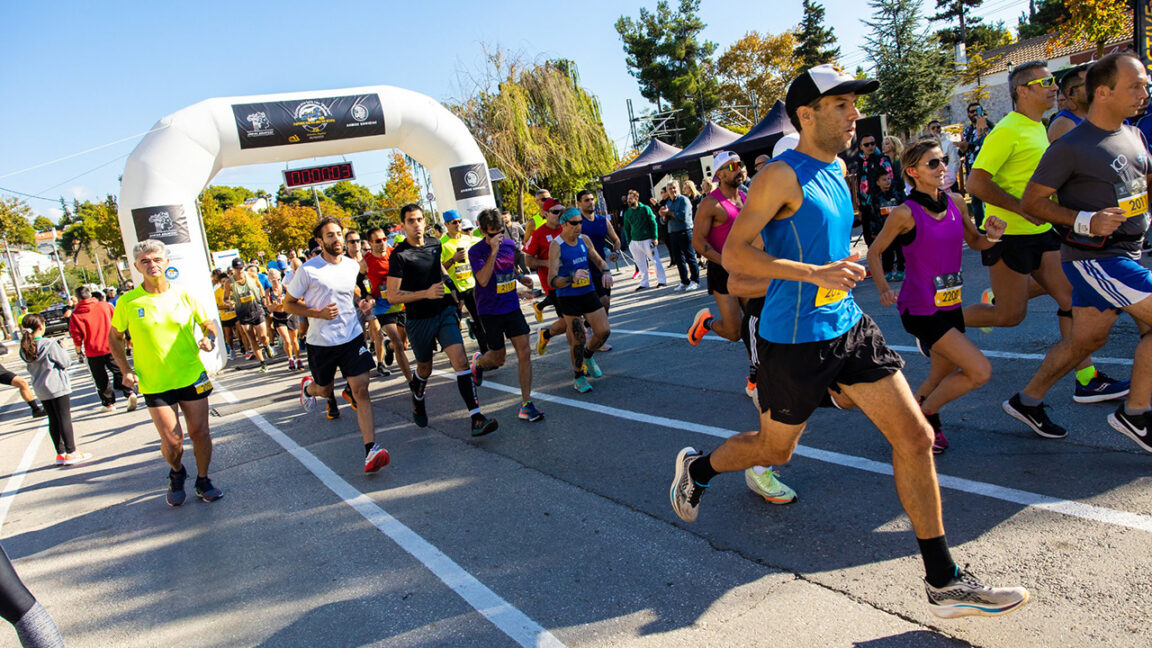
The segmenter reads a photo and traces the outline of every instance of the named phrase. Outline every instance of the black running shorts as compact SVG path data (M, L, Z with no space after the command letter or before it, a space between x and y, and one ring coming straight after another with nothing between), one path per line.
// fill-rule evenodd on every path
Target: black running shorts
M437 341L443 350L455 344L464 344L460 331L460 322L455 303L450 303L437 315L427 318L408 318L406 328L413 355L418 363L432 362Z
M1019 274L1029 275L1040 267L1043 253L1060 250L1060 236L1050 228L1048 231L1036 234L1022 235L1004 235L999 243L981 252L983 266L993 266L998 261L1002 259L1008 268Z
M557 296L557 301L556 308L563 315L577 317L600 310L604 307L595 291L591 291L582 294L571 296Z
M11 386L13 384L13 380L17 377L17 375L4 367L0 364L0 384Z
M309 365L312 377L317 385L323 387L333 384L337 368L346 379L369 372L376 366L375 358L369 353L362 336L358 335L351 340L337 346L321 346L306 344Z
M707 288L708 294L721 294L725 295L729 294L728 289L728 284L729 274L720 263L708 261L707 266Z
M377 314L375 316L381 327L391 324L395 324L400 327L406 327L406 311L402 310Z
M212 391L213 386L206 373L202 372L198 379L192 384L184 387L153 394L143 393L145 404L149 407L174 407L180 402L190 402L207 398Z
M865 314L848 332L831 340L794 344L773 343L757 337L757 354L759 362L757 377L759 406L762 412L770 412L771 419L789 425L803 425L820 404L830 387L875 382L902 370L903 359L887 345L880 330L869 316Z
M510 340L515 337L530 335L530 328L523 314L519 309L508 313L496 315L480 314L481 329L487 349L503 349L505 344L505 339Z
M946 310L939 310L930 315L913 315L905 313L901 313L901 320L906 331L918 339L923 349L929 349L946 334L954 328L962 334L966 332L962 307Z

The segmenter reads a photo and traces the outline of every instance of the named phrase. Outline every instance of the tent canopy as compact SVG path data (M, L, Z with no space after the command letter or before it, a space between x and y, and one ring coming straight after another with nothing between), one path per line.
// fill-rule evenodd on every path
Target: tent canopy
M665 172L687 167L692 163L705 156L709 156L717 150L723 149L736 140L740 139L741 135L717 125L709 120L694 141L675 155L653 165L652 172Z
M778 100L766 116L762 119L744 136L728 145L727 149L741 155L757 150L765 149L770 151L775 142L784 134L795 130L788 118L783 101Z
M653 164L667 159L679 153L681 149L665 143L653 137L646 147L632 162L625 166L601 177L602 184L614 183L623 180L648 173Z

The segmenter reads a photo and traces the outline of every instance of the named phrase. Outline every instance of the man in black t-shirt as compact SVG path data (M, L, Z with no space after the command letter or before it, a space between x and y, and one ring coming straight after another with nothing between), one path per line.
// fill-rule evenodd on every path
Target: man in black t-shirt
M482 436L497 430L498 422L481 414L470 367L464 350L455 300L444 286L445 279L441 262L441 243L437 238L425 237L425 219L421 208L413 203L401 207L400 214L406 238L394 248L390 256L387 283L387 298L392 304L406 303L408 336L417 365L410 387L412 391L414 421L420 428L429 425L424 398L427 379L431 375L434 350L437 342L447 355L456 375L457 386L471 417L471 436Z

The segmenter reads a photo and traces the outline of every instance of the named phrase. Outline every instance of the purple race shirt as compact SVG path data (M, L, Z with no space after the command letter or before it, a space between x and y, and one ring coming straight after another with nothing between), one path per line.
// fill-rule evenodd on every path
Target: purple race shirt
M492 277L485 287L477 281L474 291L478 314L483 315L503 315L520 309L519 298L517 294L517 272L515 266L516 243L511 239L505 236L498 250ZM474 275L478 274L487 261L492 249L485 239L469 248L468 257Z

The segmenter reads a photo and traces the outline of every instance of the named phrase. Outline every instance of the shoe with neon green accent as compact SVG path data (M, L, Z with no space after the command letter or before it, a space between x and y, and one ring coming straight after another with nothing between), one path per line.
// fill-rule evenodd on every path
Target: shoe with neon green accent
M745 482L749 489L770 503L777 504L787 504L793 502L797 497L794 490L781 482L777 477L779 473L773 469L758 475L752 467L745 471Z
M586 358L584 362L584 370L591 378L599 378L603 376L603 373L598 364L594 358Z
M545 337L545 331L548 329L542 328L538 332L538 336L536 346L537 355L544 355L550 338Z
M981 303L985 305L995 305L995 297L991 288L983 290L981 297ZM979 327L979 330L984 333L988 334L992 333L992 327Z

